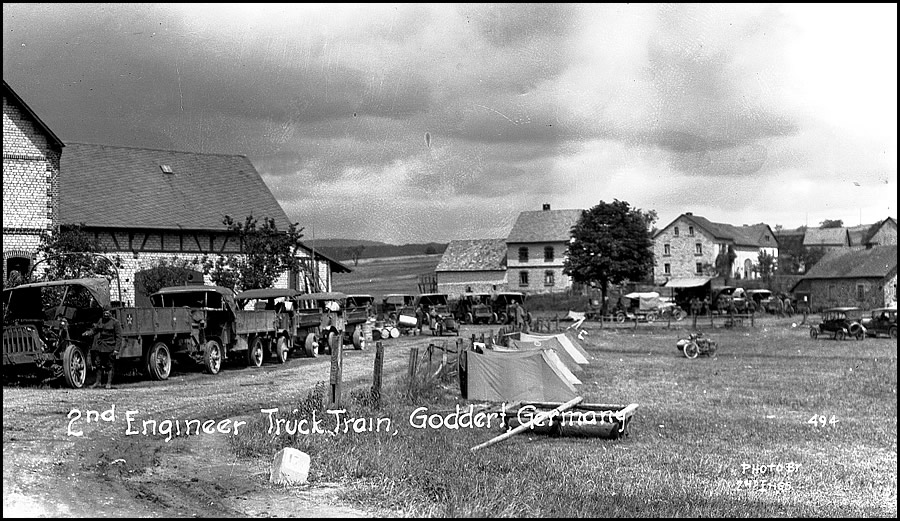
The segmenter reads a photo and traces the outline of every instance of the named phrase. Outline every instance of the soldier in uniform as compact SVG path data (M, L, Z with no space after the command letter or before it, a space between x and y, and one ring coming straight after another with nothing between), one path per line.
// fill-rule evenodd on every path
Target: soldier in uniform
M123 341L121 325L117 319L113 317L109 309L104 309L101 319L85 332L84 336L93 336L94 338L91 350L91 354L98 368L97 379L91 387L96 388L101 385L104 371L108 373L106 388L110 390L114 373L115 362L121 349Z

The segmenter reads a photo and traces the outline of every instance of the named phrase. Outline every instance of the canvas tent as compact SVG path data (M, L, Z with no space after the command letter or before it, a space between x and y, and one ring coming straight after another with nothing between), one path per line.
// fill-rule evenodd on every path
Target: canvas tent
M570 336L565 333L560 333L553 335L541 335L520 333L511 337L515 339L532 342L537 341L544 341L554 337L576 363L583 365L589 363L589 355L579 344L577 340L573 340Z
M509 347L515 349L524 351L527 350L533 350L550 349L556 352L558 356L568 369L573 372L580 371L582 367L567 350L563 347L558 338L552 337L551 338L533 341L519 340L510 338L509 343ZM583 365L587 365L586 360Z
M502 351L486 349L483 354L471 350L466 353L467 399L500 402L538 401L543 402L567 402L578 395L575 385L581 383L565 366L553 350L514 351Z

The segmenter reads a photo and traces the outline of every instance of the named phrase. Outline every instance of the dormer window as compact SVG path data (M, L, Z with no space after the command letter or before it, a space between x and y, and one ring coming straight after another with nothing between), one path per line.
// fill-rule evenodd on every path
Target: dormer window
M160 164L160 168L162 172L168 174L172 174L174 173L172 169L169 165L162 164L161 166Z

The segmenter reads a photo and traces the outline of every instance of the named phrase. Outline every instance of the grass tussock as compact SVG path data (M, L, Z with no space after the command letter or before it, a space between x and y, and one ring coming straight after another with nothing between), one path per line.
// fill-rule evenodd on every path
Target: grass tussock
M270 434L262 417L251 421L249 435L233 438L239 456L267 458L286 445L309 453L312 459L310 481L344 482L346 500L396 516L558 516L562 517L605 516L896 516L897 437L896 408L897 372L896 343L886 339L851 342L812 340L788 321L770 320L753 329L707 330L720 346L717 357L687 360L673 348L682 332L593 330L584 342L594 361L580 376L586 402L640 404L628 437L618 440L551 438L527 432L473 454L469 448L502 433L500 428L414 428L411 416L418 406L442 417L468 404L460 399L456 379L394 377L376 397L366 386L349 391L345 405L349 419L390 419L390 430L369 430L366 421L328 435ZM327 415L322 384L291 408L293 418ZM340 424L328 415L325 429L334 429Z

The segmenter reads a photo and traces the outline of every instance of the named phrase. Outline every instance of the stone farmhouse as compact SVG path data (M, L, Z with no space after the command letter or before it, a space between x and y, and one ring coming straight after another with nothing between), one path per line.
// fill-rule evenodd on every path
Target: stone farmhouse
M42 233L53 230L58 218L58 210L60 159L64 144L4 80L3 89L3 225L2 233L3 279L8 280L12 274L23 275L33 266Z
M108 257L116 259L121 288L112 280L111 295L117 300L120 288L123 302L138 305L147 304L146 298L135 285L135 274L155 266L162 260L187 259L241 254L242 246L236 238L228 233L222 221L226 214L241 222L249 215L274 219L279 229L287 229L290 221L250 161L243 155L208 154L76 143L67 143L64 153L56 152L63 146L4 83L4 272L35 265L40 233L81 224L104 244ZM311 291L330 291L332 271L350 272L345 265L305 247L297 254L305 268L298 272L284 274L275 286ZM31 167L26 169L7 159L8 155ZM41 180L40 189L33 189Z
M818 311L829 307L848 306L856 306L868 309L883 307L896 302L897 296L897 244L884 246L874 246L867 249L829 253L814 266L806 274L790 291L798 298L807 297L811 310Z
M544 204L542 210L521 212L506 240L507 250L508 290L529 293L546 293L566 290L572 287L572 279L563 273L564 261L571 235L571 231L581 216L583 209L573 209L551 210L550 204Z
M507 282L507 247L505 238L494 239L454 240L449 243L436 269L437 291L456 297L465 292L487 293L505 290Z
M719 254L729 248L733 250L736 256L732 265L730 276L743 279L759 277L754 268L758 261L758 256L762 251L778 259L778 241L768 224L759 224L738 226L712 222L705 218L688 212L681 215L654 235L654 249L656 264L654 271L654 282L661 285L671 280L684 279L697 280L701 277L712 278L715 274L710 272Z

